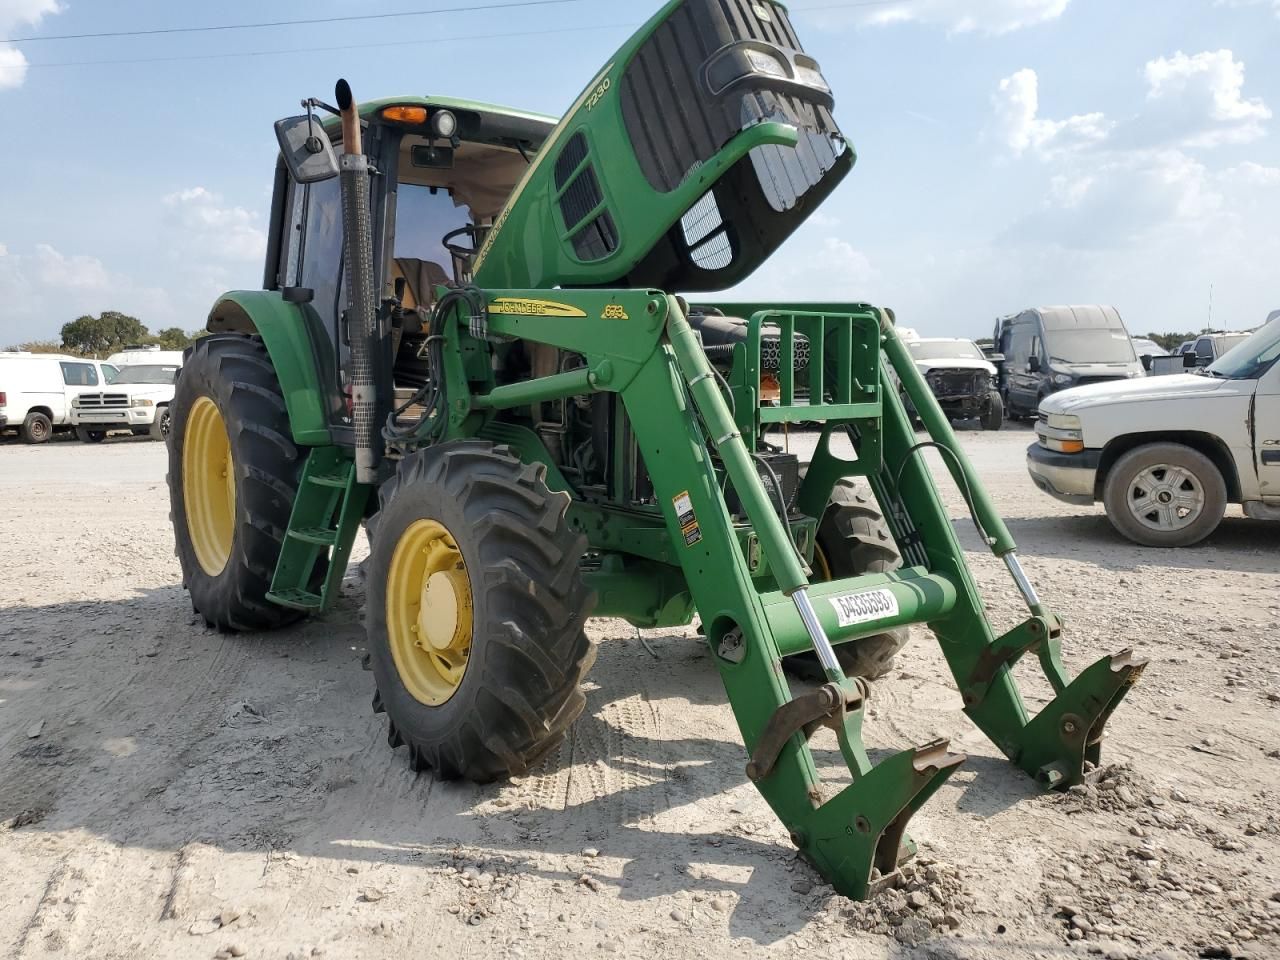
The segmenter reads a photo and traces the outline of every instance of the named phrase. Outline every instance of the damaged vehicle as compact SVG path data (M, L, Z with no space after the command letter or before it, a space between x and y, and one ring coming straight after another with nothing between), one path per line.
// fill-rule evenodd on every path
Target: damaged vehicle
M918 338L906 341L913 361L950 420L978 419L984 430L993 431L1001 429L1004 417L1004 404L996 386L997 370L995 363L1004 358L997 355L988 358L972 340L949 338Z

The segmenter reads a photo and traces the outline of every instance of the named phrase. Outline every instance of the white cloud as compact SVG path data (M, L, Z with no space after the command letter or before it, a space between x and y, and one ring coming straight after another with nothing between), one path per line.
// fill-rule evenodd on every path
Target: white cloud
M1058 121L1042 118L1039 113L1039 78L1034 70L1025 68L1000 81L993 99L996 134L1018 155L1030 149L1045 152L1099 143L1107 138L1111 126L1102 113L1077 115Z
M1264 122L1272 118L1271 109L1259 97L1247 98L1243 94L1245 64L1235 59L1231 50L1204 51L1191 56L1179 51L1169 58L1162 57L1146 63L1145 76L1148 86L1147 107L1135 126L1150 139L1160 139L1190 147L1211 147L1228 143L1249 143L1265 135Z
M258 216L242 207L223 205L221 197L200 186L168 194L163 199L166 226L173 234L173 248L193 257L236 262L261 261L266 250L266 235L258 225Z
M66 254L48 243L37 243L27 252L17 252L0 244L0 303L5 303L5 318L0 331L0 347L36 339L56 339L61 325L81 315L115 309L137 316L154 330L173 324L178 313L165 290L140 284L129 277L112 271L98 258L81 254ZM190 322L178 322L183 326L196 326Z
M0 44L20 28L34 28L45 16L57 14L63 9L57 0L0 0ZM21 50L8 45L0 46L0 91L19 87L24 83L29 63Z
M1259 99L1244 96L1244 66L1227 50L1187 55L1181 52L1146 63L1147 97L1139 114L1116 123L1097 113L1057 121L1040 116L1038 77L1027 68L1001 81L994 95L994 129L1016 156L1030 152L1044 164L1047 178L1039 207L1015 221L1002 236L1004 243L1037 244L1089 251L1149 242L1157 231L1179 228L1189 235L1204 234L1211 221L1220 229L1246 215L1248 200L1236 194L1224 195L1228 185L1269 185L1276 170L1246 161L1229 170L1215 171L1191 154L1193 149L1248 142L1263 136L1272 111Z
M882 4L857 10L795 11L812 19L833 26L848 24L887 25L902 23L916 23L940 27L955 33L980 32L991 34L1003 34L1058 19L1068 7L1070 0L890 0Z
M1215 6L1223 6L1235 8L1270 6L1278 17L1280 17L1280 0L1216 0Z
M1193 228L1205 224L1223 208L1223 198L1206 166L1178 150L1115 154L1088 164L1068 163L1063 171L1051 176L1041 207L1015 222L1003 237L1006 242L1042 244L1085 250L1113 249L1146 240L1151 234L1178 223Z
M1240 184L1255 186L1280 186L1280 167L1267 166L1250 161L1247 161L1223 171L1222 178L1225 183Z

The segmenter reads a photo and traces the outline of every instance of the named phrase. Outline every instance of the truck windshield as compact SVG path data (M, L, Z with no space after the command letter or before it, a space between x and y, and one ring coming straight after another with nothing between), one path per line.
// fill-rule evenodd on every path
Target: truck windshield
M972 341L958 340L914 341L908 343L910 351L914 358L920 360L955 359L973 359L980 360L984 359L983 354Z
M1136 363L1136 356L1131 342L1126 332L1108 329L1045 330L1046 348L1051 360L1071 364L1109 364Z
M1280 358L1280 318L1272 321L1222 356L1206 369L1210 375L1229 379L1248 380L1261 378Z
M110 382L114 385L136 384L165 385L174 384L179 367L173 366L142 365L125 366Z

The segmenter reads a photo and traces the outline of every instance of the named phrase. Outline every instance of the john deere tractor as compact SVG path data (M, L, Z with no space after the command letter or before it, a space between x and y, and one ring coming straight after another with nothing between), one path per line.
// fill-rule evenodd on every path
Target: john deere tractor
M265 631L324 611L338 591L358 529L368 525L367 628L377 710L414 769L484 782L527 771L557 743L585 707L581 684L595 657L585 629L589 616L621 618L646 629L699 622L745 742L744 768L800 849L843 894L859 898L892 880L911 851L907 820L964 760L939 740L871 765L860 734L870 681L885 672L913 623L935 634L971 718L1015 764L1050 789L1074 785L1098 759L1105 721L1144 667L1128 651L1100 661L1072 681L1060 662L1060 622L1039 600L1018 562L1015 545L900 339L890 311L862 303L728 303L712 295L748 277L816 210L854 167L855 153L833 119L834 97L817 62L803 51L784 6L769 0L671 0L600 69L561 120L462 100L412 96L357 103L343 81L332 105L310 98L302 115L281 121L264 289L222 295L182 372L172 410L170 489L178 553L195 610L220 630ZM1029 611L1026 621L1002 636L993 631L925 459L934 447L964 495L985 546L1003 560ZM820 781L808 740L822 726L834 730L853 781L838 791ZM1034 652L1057 696L1033 717L1021 698L1010 668ZM803 464L787 442L802 423L815 433L817 451ZM928 433L921 443L892 384L891 367Z

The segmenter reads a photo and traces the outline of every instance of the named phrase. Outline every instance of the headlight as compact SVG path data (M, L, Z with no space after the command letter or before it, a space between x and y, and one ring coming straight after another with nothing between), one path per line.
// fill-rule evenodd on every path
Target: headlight
M71 406L74 408L78 408L80 405L80 397L74 397L71 402Z
M133 398L130 405L133 407L149 407L154 406L154 401L146 398Z
M1047 449L1065 453L1078 453L1084 451L1083 435L1079 418L1073 415L1057 414L1049 414L1046 420L1038 424L1036 428L1039 443Z
M1052 377L1052 384L1059 386L1064 386L1072 382L1072 376L1067 374L1055 373Z

